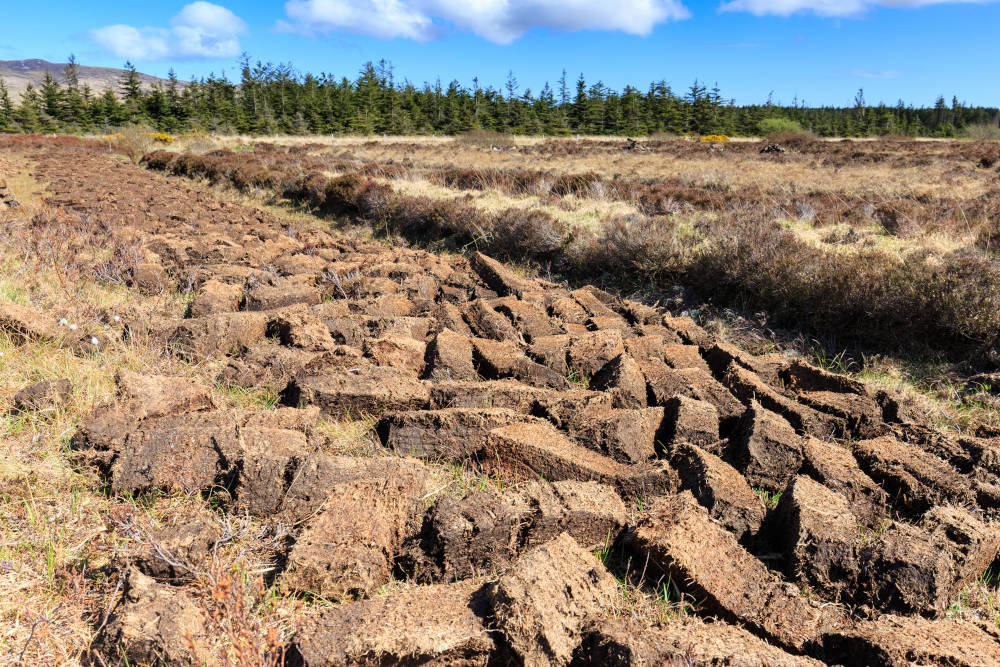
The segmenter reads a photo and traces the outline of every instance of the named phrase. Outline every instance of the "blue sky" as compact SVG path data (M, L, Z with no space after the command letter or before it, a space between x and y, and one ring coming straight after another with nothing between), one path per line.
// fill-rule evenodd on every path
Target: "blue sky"
M582 71L590 83L599 80L616 89L629 82L642 88L661 77L682 91L696 78L720 85L723 95L744 102L764 101L772 91L776 101L791 102L794 96L811 104L849 105L860 86L870 102L902 100L928 106L940 94L977 104L1000 107L1000 81L994 61L1000 27L1000 0L318 0L119 3L102 0L41 0L33 3L5 2L0 40L0 60L39 58L60 62L73 52L82 64L119 67L130 58L141 71L163 76L172 65L182 79L225 71L236 78L238 53L245 50L256 60L291 63L299 70L354 76L362 62L386 58L395 65L397 77L420 83L437 77L500 87L511 69L523 88L539 89L546 80L555 83L564 67L572 81Z

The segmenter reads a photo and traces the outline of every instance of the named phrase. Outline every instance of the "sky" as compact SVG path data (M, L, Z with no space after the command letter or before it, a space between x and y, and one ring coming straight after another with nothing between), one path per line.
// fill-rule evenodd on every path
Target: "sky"
M39 0L31 2L0 1L0 60L38 58L63 63L72 52L82 65L120 67L129 59L143 72L164 77L172 66L181 79L224 73L238 80L238 57L245 50L254 61L290 63L301 72L324 72L354 78L363 62L385 58L394 65L396 77L419 84L437 79L501 88L512 71L522 91L538 91L547 80L554 86L564 68L571 82L582 72L589 84L599 80L617 90L630 83L644 90L650 82L663 79L682 92L696 79L718 85L724 97L742 103L799 101L811 105L850 105L860 87L869 103L904 101L919 106L932 105L938 95L984 106L1000 106L1000 81L994 60L1000 32L1000 0L238 0L125 3L103 0Z

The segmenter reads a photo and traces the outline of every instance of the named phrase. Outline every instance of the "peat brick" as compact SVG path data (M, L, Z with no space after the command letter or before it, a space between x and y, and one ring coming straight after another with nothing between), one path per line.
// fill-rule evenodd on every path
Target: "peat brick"
M971 622L959 620L945 620L933 621L917 617L885 615L875 620L862 622L850 630L828 634L823 641L827 661L833 664L858 665L884 665L888 667L910 667L914 665L949 665L955 667L972 667L1000 664L1000 639L995 632L989 632Z
M590 389L611 392L614 407L622 409L639 409L647 406L647 391L645 379L638 364L627 354L623 353L617 356L609 362L591 379Z
M730 450L736 465L751 484L774 491L782 490L801 467L803 462L802 439L786 421L777 415L763 408L757 402L751 402L734 434L730 439Z
M421 540L423 549L432 563L434 576L446 580L462 579L483 574L505 571L522 552L552 539L563 532L568 532L584 549L591 550L613 543L627 520L626 507L613 488L591 482L562 481L551 484L544 482L531 482L501 490L492 485L459 499L444 495L426 514Z
M282 399L287 406L318 406L323 414L339 418L348 414L356 416L367 414L378 414L386 410L415 410L428 408L430 403L430 389L428 383L416 379L409 373L388 367L371 367L354 370L339 370L321 375L298 375L283 392Z
M732 622L738 622L790 650L802 652L825 632L832 630L840 623L840 616L829 608L816 608L800 595L796 587L781 581L762 563L741 547L734 536L713 521L689 492L675 496L658 499L652 508L626 536L626 543L636 562L648 562L650 568L672 578L704 606L705 610Z
M407 373L415 377L423 373L425 366L426 344L409 337L390 333L376 339L367 339L362 346L365 356L371 359L377 366L393 368Z
M619 590L615 579L593 555L581 547L568 534L564 533L553 540L538 547L521 557L509 572L498 580L489 590L494 622L515 654L527 665L568 665L582 638L581 627L589 621L603 618L613 607Z
M614 486L626 497L652 495L673 492L677 487L676 473L666 467L652 463L627 466L572 442L564 435L548 424L517 424L492 430L487 438L486 456L490 466L495 467L504 478L512 480L535 480L542 478L552 481L566 480L595 481Z
M759 530L766 512L763 502L737 470L718 457L693 444L681 442L673 450L670 460L672 465L678 472L682 489L690 491L702 506L709 511L710 516L735 535L738 540L746 540Z
M13 409L19 411L49 411L56 410L65 405L72 391L72 383L67 379L57 379L55 380L45 380L28 385L16 393L13 398Z
M306 663L311 666L433 664L460 667L485 667L496 647L484 620L488 604L479 580L430 586L420 586L367 600L328 607L303 622L295 635L295 644Z
M658 450L665 438L665 409L653 407L634 410L616 410L576 425L570 430L570 434L577 440L592 449L604 453L618 461L625 463L638 463L655 458Z
M936 616L943 615L962 589L972 584L993 562L1000 548L1000 530L994 522L984 522L968 511L958 507L938 506L929 511L918 526L897 522L885 533L875 549L867 570L871 576L862 586L870 595L872 604L882 610Z
M893 503L912 512L923 512L935 505L950 502L958 504L975 505L975 496L967 480L948 464L911 443L906 443L889 436L857 442L852 447L854 455L863 470L887 491Z
M402 542L414 506L422 493L424 480L416 477L393 476L341 482L330 487L325 503L305 525L288 555L287 567L282 575L282 583L291 589L330 598L340 598L360 595L367 596L390 579L397 548Z
M438 332L427 348L427 363L425 376L436 381L458 381L475 379L477 375L473 361L473 350L471 341L465 336L446 328Z
M803 439L802 444L804 458L802 472L847 499L850 505L852 513L867 527L876 528L887 514L888 494L863 471L849 449L839 445L808 437Z
M198 412L214 408L211 390L193 379L160 375L142 375L128 371L121 371L115 379L119 399L128 413L135 419L147 419L155 417L165 417L191 412Z
M743 628L722 622L706 622L696 618L663 621L649 627L641 621L625 618L591 623L584 628L584 638L574 655L574 665L598 665L610 667L658 667L662 665L720 665L745 666L820 667L823 663L807 657L790 654L755 636Z
M13 303L0 303L0 332L4 333L16 344L23 344L29 341L51 339L56 337L57 329L52 319L32 309Z
M243 310L250 311L264 311L287 307L296 304L304 304L311 306L319 304L322 300L322 294L319 289L311 286L289 284L280 286L263 286L246 292L243 303Z
M508 409L527 414L531 413L537 401L551 398L562 395L552 390L531 386L512 380L500 380L483 382L441 382L432 384L430 390L430 407L434 409L455 408L499 408Z
M154 664L189 665L212 664L217 660L211 649L212 639L204 617L195 599L179 588L159 583L134 568L130 568L124 595L97 642L108 659L118 659L123 656L133 664Z
M718 410L710 403L681 396L674 396L667 401L665 407L665 433L664 444L667 448L685 442L697 445L709 451L718 448L720 425Z
M448 461L461 461L467 459L478 459L486 443L486 436L492 429L517 423L541 422L537 419L512 410L500 408L446 408L438 410L391 412L384 415L375 427L384 446L400 454L423 458Z
M773 515L768 518L768 523L774 526L774 536L788 556L788 568L795 578L811 586L836 601L851 597L857 584L859 575L861 543L857 521L846 498L807 477L800 476L795 478L781 497Z
M584 377L590 378L596 374L610 361L624 352L623 338L620 332L615 330L602 330L574 336L568 350L567 357L570 368Z
M187 317L197 318L209 316L219 313L234 312L238 309L242 294L242 289L238 286L224 283L211 278L203 283L192 301L188 304Z
M479 252L475 252L470 259L470 265L484 283L499 294L503 296L519 296L523 293L538 290L538 283L519 277L509 269L499 262Z

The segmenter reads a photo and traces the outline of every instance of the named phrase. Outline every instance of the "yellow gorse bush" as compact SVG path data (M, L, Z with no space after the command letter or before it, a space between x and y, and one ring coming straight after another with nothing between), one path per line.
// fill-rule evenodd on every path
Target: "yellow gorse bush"
M172 144L175 139L172 135L160 132L149 132L145 134L154 142L166 145ZM108 135L103 135L105 140L113 142L121 142L124 138L124 134L120 132Z
M708 135L700 137L700 142L730 142L730 137L723 135Z

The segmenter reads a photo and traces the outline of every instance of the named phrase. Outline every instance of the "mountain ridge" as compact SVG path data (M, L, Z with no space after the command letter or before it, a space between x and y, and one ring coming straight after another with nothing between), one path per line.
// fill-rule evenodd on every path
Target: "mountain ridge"
M0 60L0 79L4 79L14 104L19 102L21 94L26 90L29 83L38 88L44 79L46 73L50 74L61 83L65 83L64 72L67 63L53 63L40 58L17 60ZM79 85L88 85L96 96L100 94L110 87L115 87L126 70L117 68L84 66L79 65ZM158 82L166 85L167 80L147 74L138 73L141 85L146 90Z

